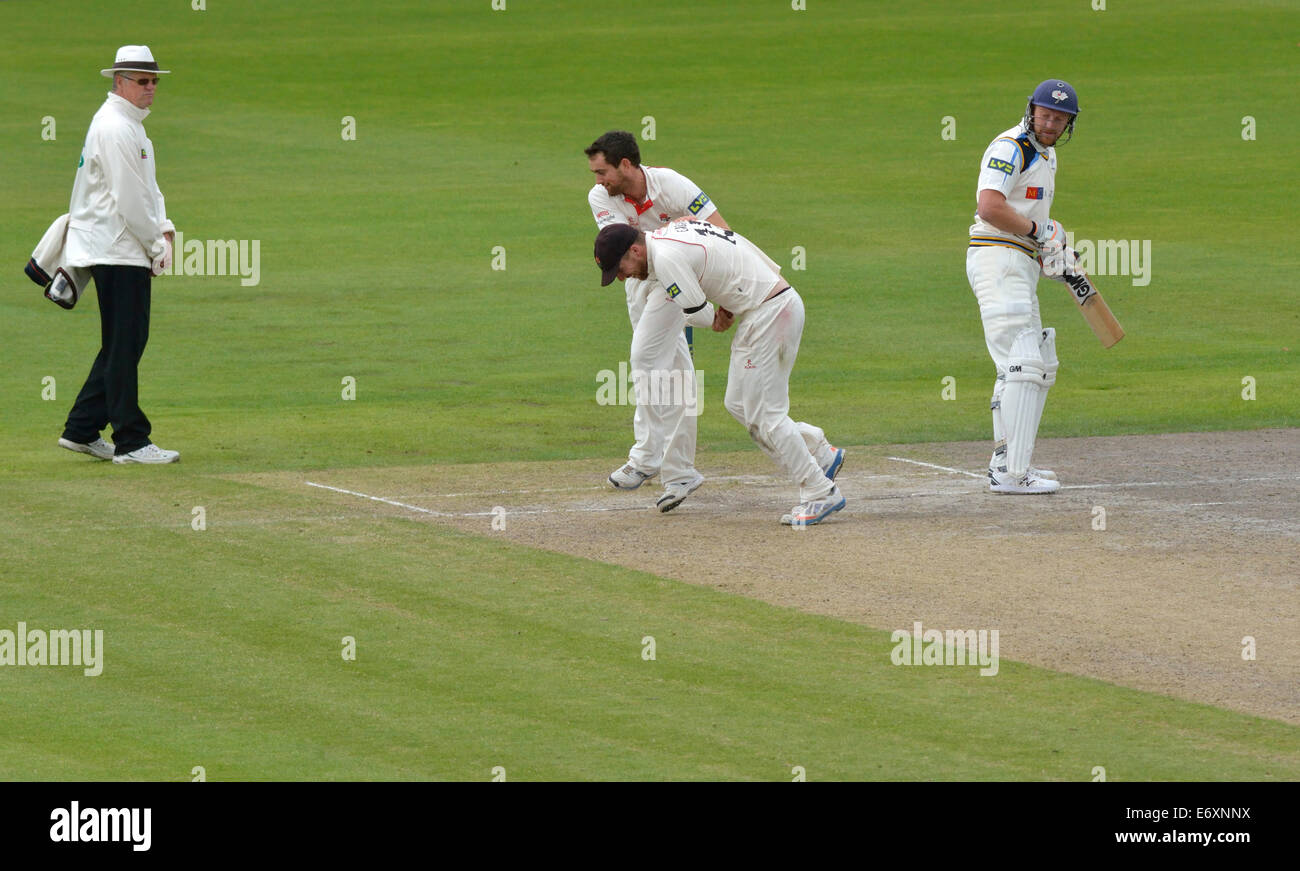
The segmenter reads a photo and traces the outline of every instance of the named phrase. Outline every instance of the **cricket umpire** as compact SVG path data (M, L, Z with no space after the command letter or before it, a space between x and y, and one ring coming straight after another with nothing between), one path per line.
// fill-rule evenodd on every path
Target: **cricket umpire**
M149 113L161 75L171 71L160 69L147 45L130 45L119 48L113 66L100 72L113 80L112 90L90 124L73 185L65 247L67 265L89 267L96 286L101 322L101 348L68 416L59 446L118 463L164 464L179 460L179 452L161 449L151 442L151 424L138 403L138 365L148 341L152 276L161 274L171 263L174 231L155 177L155 152L142 123ZM101 430L112 423L112 447L100 437Z
M998 372L991 402L994 448L987 475L992 493L1019 495L1053 493L1061 487L1054 472L1031 466L1033 449L1046 398L1058 371L1054 329L1042 327L1036 288L1044 264L1060 260L1067 239L1061 225L1049 217L1055 192L1056 147L1072 138L1076 118L1080 111L1076 91L1065 81L1048 78L1033 90L1020 123L996 137L982 155L977 190L977 210L967 252L967 277L980 308L987 348Z

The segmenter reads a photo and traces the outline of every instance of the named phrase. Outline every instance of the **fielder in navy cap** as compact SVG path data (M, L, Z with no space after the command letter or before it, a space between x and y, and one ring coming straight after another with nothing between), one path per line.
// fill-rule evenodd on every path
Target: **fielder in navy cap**
M594 252L596 261L602 270L602 286L608 286L618 277L620 262L627 251L638 240L639 232L628 224L617 223L604 227L596 237Z

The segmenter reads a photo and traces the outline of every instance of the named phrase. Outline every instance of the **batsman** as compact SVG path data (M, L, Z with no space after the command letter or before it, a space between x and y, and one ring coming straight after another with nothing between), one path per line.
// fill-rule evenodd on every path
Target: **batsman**
M1033 450L1046 399L1058 371L1054 329L1042 327L1036 288L1044 263L1059 262L1065 250L1066 233L1050 216L1057 164L1056 147L1072 138L1079 107L1076 91L1066 82L1048 78L1033 90L1020 123L996 137L983 154L977 188L977 210L967 252L967 275L980 309L987 347L997 372L991 403L994 447L987 474L992 493L1018 495L1053 493L1061 488L1055 472L1032 466Z

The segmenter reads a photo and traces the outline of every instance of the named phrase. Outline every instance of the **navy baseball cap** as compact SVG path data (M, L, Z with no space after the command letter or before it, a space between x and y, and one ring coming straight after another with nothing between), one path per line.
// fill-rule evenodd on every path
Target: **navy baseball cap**
M637 239L639 231L627 224L619 223L604 227L596 237L594 251L596 262L602 270L602 286L608 286L618 277L619 263L626 252Z

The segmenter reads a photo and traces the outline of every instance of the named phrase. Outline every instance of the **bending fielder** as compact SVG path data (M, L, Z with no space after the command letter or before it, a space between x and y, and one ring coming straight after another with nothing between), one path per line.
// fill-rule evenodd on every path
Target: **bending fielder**
M658 504L664 512L676 506L672 492L684 485L691 493L705 481L694 467L697 424L695 413L687 413L685 398L698 396L693 359L684 326L711 326L714 312L711 306L685 319L680 308L669 301L661 284L633 279L625 283L629 318L633 328L629 365L635 376L636 405L633 420L635 442L625 463L607 478L614 487L631 491L661 471L666 489ZM681 217L696 217L726 229L727 225L708 196L688 178L668 168L643 166L635 137L626 131L610 131L584 149L597 182L587 195L598 229L619 223L640 229L655 229ZM655 384L682 384L681 396L667 396L646 387Z
M780 275L780 267L743 236L704 222L682 220L649 234L622 223L602 228L595 241L595 255L605 287L616 278L658 281L668 297L689 316L716 304L712 327L720 333L736 323L725 401L728 411L745 426L754 442L799 486L801 503L780 519L783 524L797 526L817 524L847 504L833 480L843 463L844 451L830 446L821 429L789 419L788 381L799 348L804 322L804 305L799 295ZM665 511L681 503L691 490L670 486L668 494L676 499Z
M1064 133L1071 139L1079 108L1075 90L1064 81L1049 79L1038 85L1029 99L1022 122L998 136L983 154L978 184L976 221L971 227L967 261L967 277L980 307L987 347L998 371L991 404L995 445L988 472L991 492L1003 494L1049 494L1061 488L1055 472L1031 466L1033 450L1048 391L1054 383L1059 364L1055 347L1055 329L1042 327L1036 289L1043 263L1056 264L1064 254L1065 232L1049 215L1054 193L1057 142Z

